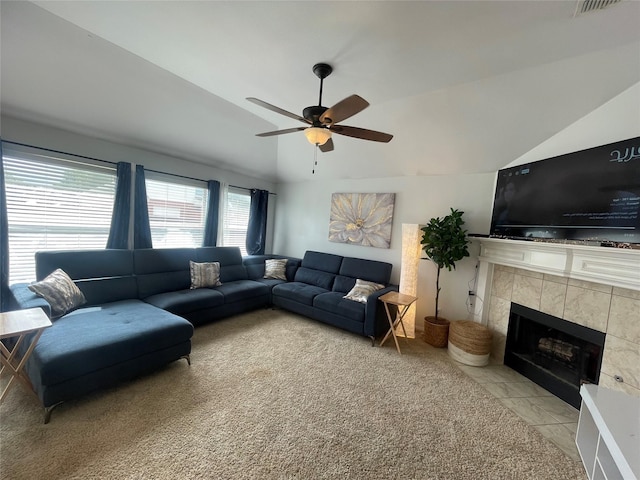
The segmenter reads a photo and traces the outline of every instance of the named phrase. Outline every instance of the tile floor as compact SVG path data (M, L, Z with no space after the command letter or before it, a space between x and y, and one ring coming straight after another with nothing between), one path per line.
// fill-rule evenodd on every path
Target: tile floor
M455 364L470 377L482 385L493 395L562 450L571 459L582 464L575 442L575 437L579 415L579 411L573 407L512 369L502 364L492 363L484 367L477 367L467 366L451 360ZM416 324L416 340L422 342L422 328ZM443 355L449 356L446 349L435 349ZM429 349L433 347L424 343Z
M503 365L493 364L483 367L472 367L456 363L458 367L470 377L482 385L506 406L539 431L575 461L581 461L575 444L575 440L579 411L515 371Z

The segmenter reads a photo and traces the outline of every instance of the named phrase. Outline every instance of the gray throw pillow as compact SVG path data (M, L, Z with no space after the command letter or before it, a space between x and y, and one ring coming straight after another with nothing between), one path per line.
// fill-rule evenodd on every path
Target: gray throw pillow
M191 284L190 288L194 289L210 287L214 287L222 285L220 281L220 262L198 263L190 261L190 268Z
M287 280L285 270L287 259L266 259L265 262L265 270L264 279L272 279Z
M57 269L41 281L30 284L28 288L37 295L45 299L51 307L51 315L52 319L56 319L86 303L85 297L69 276L61 269Z
M353 300L362 303L366 303L369 296L376 291L377 291L386 287L384 285L373 282L357 279L355 284L353 288L342 298Z

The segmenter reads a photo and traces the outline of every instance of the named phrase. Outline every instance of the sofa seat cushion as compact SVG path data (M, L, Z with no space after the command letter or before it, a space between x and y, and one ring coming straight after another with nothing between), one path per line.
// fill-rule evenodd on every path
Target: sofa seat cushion
M270 291L275 285L279 285L287 282L282 280L274 279L258 278L253 281L255 281L261 283L265 285L266 284Z
M274 286L272 290L272 295L281 297L311 306L313 305L313 299L318 295L329 292L328 290L317 286L299 282L287 282L289 283L284 283Z
M269 287L262 283L251 280L237 280L232 282L224 283L214 289L223 295L225 304L240 301L247 298L257 297L269 294Z
M193 327L188 321L139 300L125 300L94 307L81 308L58 319L52 327L45 329L28 363L27 369L32 379L41 385L52 385L93 372L189 341L193 334Z
M364 322L365 312L365 304L351 300L343 298L343 294L339 292L328 292L316 296L313 301L313 306L318 309L326 311L334 314L343 316L353 320Z
M219 306L225 303L224 295L215 289L205 288L200 289L187 289L170 292L160 293L144 298L144 301L159 308L180 315L195 311Z

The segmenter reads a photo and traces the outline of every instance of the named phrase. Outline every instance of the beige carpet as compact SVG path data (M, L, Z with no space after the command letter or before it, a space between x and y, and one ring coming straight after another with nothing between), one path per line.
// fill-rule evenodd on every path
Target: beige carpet
M0 476L4 479L181 479L202 478L237 479L584 479L584 473L579 466L452 364L447 356L417 340L403 346L405 355L399 356L392 344L371 348L369 340L280 310L263 310L196 328L190 368L183 360L147 377L63 405L54 410L50 424L42 425L42 413L35 398L21 387L13 390L0 409Z

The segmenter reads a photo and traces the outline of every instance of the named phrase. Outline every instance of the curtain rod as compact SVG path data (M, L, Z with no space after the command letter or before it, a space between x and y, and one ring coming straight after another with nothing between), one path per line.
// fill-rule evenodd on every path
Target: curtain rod
M205 180L195 178L176 174L174 174L147 169L145 167L145 172L149 172L161 174L165 175L174 176L181 178L207 183L207 181ZM231 187L250 191L255 189L243 187L232 185L228 185ZM278 195L275 193L269 192L269 195Z
M156 173L164 175L173 176L186 179L202 182L207 183L207 180L200 179L177 174L175 174L153 170L145 168L145 172L149 172Z
M33 145L17 142L5 140L2 140L2 144L3 143L21 146L38 149L44 151L76 157L85 159L95 161L101 162L113 165L117 165L118 162L109 161L92 157L70 153L62 151L50 149Z
M33 148L49 152L72 156L76 157L105 163L113 165L117 165L118 162L109 161L87 156L80 155L66 152L37 146L23 143L5 140L2 140L3 143ZM180 175L163 172L149 169L145 169L145 171L161 174L175 176L181 178L207 183L207 181L201 179ZM250 191L253 189L234 185L230 185L231 187ZM275 193L269 192L269 195L278 195Z
M252 188L242 187L234 185L229 185L229 187L231 187L239 189L251 191L257 189ZM270 196L271 195L277 196L277 194L272 192L268 192Z

